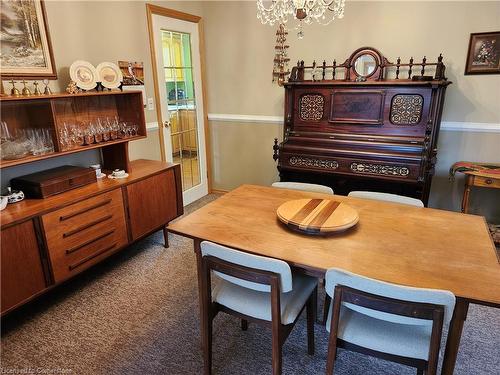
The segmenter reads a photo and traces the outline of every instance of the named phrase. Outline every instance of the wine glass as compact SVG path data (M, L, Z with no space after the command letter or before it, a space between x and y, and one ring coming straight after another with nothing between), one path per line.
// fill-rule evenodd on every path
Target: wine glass
M89 122L88 135L88 144L92 144L97 142L96 136L97 132L96 127L93 122Z
M0 142L4 142L12 139L11 135L10 134L8 126L6 121L1 121L0 124Z
M137 136L139 127L137 124L132 124L131 126L132 130L132 134L135 136Z

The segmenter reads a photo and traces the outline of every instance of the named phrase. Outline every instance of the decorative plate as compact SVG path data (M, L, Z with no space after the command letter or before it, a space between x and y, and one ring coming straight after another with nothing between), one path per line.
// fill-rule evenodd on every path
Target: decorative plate
M98 75L96 70L94 66L88 62L81 60L76 60L70 67L70 76L71 80L75 82L78 87L84 90L91 90L95 88L97 84L98 79Z
M345 230L357 224L359 217L356 210L344 203L330 199L299 199L286 202L277 209L277 215L280 221L292 229L307 234L327 234Z
M98 74L99 80L104 87L111 89L118 88L123 80L123 75L119 68L116 64L109 62L103 62L98 65L96 69Z
M127 173L123 174L125 175L118 176L114 176L110 173L108 176L108 178L113 179L123 179L128 177L130 175Z

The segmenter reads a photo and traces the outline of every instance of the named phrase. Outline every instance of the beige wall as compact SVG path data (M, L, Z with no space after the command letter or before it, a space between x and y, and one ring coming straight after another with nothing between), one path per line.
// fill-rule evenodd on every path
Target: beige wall
M368 2L346 1L345 17L326 26L314 25L304 27L305 37L301 40L296 37L296 31L291 30L288 36L289 52L292 64L302 58L309 66L315 58L319 63L324 60L342 62L356 49L363 46L371 46L380 50L388 59L395 61L399 55L405 61L412 56L417 60L426 55L429 61L436 61L439 53L443 53L447 76L453 82L448 91L443 121L459 121L500 123L500 75L463 76L470 32L495 31L500 27L500 2L462 1L458 2L440 1L398 2L394 1L386 2L372 1ZM214 113L282 115L283 90L271 83L272 61L274 56L275 34L276 28L261 24L256 17L255 2L211 2L203 8L206 19L206 33L209 94L209 112Z
M105 61L116 62L121 60L144 61L144 67L146 97L154 97L154 88L153 83L146 15L146 3L150 3L200 15L202 11L201 2L181 1L85 1L63 0L47 0L46 8L51 37L59 79L52 84L54 91L64 91L69 81L69 66L76 60L85 60L95 65ZM146 110L146 122L156 122L156 115L155 111Z
M273 139L282 136L282 126L275 124L263 124L231 122L224 122L210 121L210 136L212 151L212 183L214 189L230 190L242 184L254 184L269 185L278 179L278 172L272 158Z

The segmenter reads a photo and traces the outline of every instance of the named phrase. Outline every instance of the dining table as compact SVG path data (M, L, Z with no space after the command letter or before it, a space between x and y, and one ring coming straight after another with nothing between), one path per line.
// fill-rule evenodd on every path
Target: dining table
M431 208L418 207L382 201L253 185L242 185L199 209L169 224L167 231L194 239L194 249L197 258L198 282L200 287L201 254L200 245L202 241L209 241L242 251L286 261L295 271L322 278L329 268L335 267L367 277L383 281L407 286L451 291L456 297L456 304L449 327L441 373L447 375L453 374L463 328L470 303L500 308L500 263L484 217ZM343 231L325 235L315 235L299 233L290 229L279 221L276 213L278 208L287 201L306 198L329 199L348 205L358 212L359 220L356 225ZM200 313L204 312L203 299L200 293ZM207 327L201 326L202 337Z

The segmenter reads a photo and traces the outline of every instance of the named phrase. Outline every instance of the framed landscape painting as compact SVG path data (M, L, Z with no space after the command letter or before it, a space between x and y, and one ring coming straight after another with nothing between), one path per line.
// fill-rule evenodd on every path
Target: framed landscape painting
M0 0L1 10L0 53L0 68L1 78L56 79L57 75L52 50L44 4L42 0Z
M469 47L467 57L465 72L466 75L473 74L500 74L500 31L496 32L472 33L470 37Z

